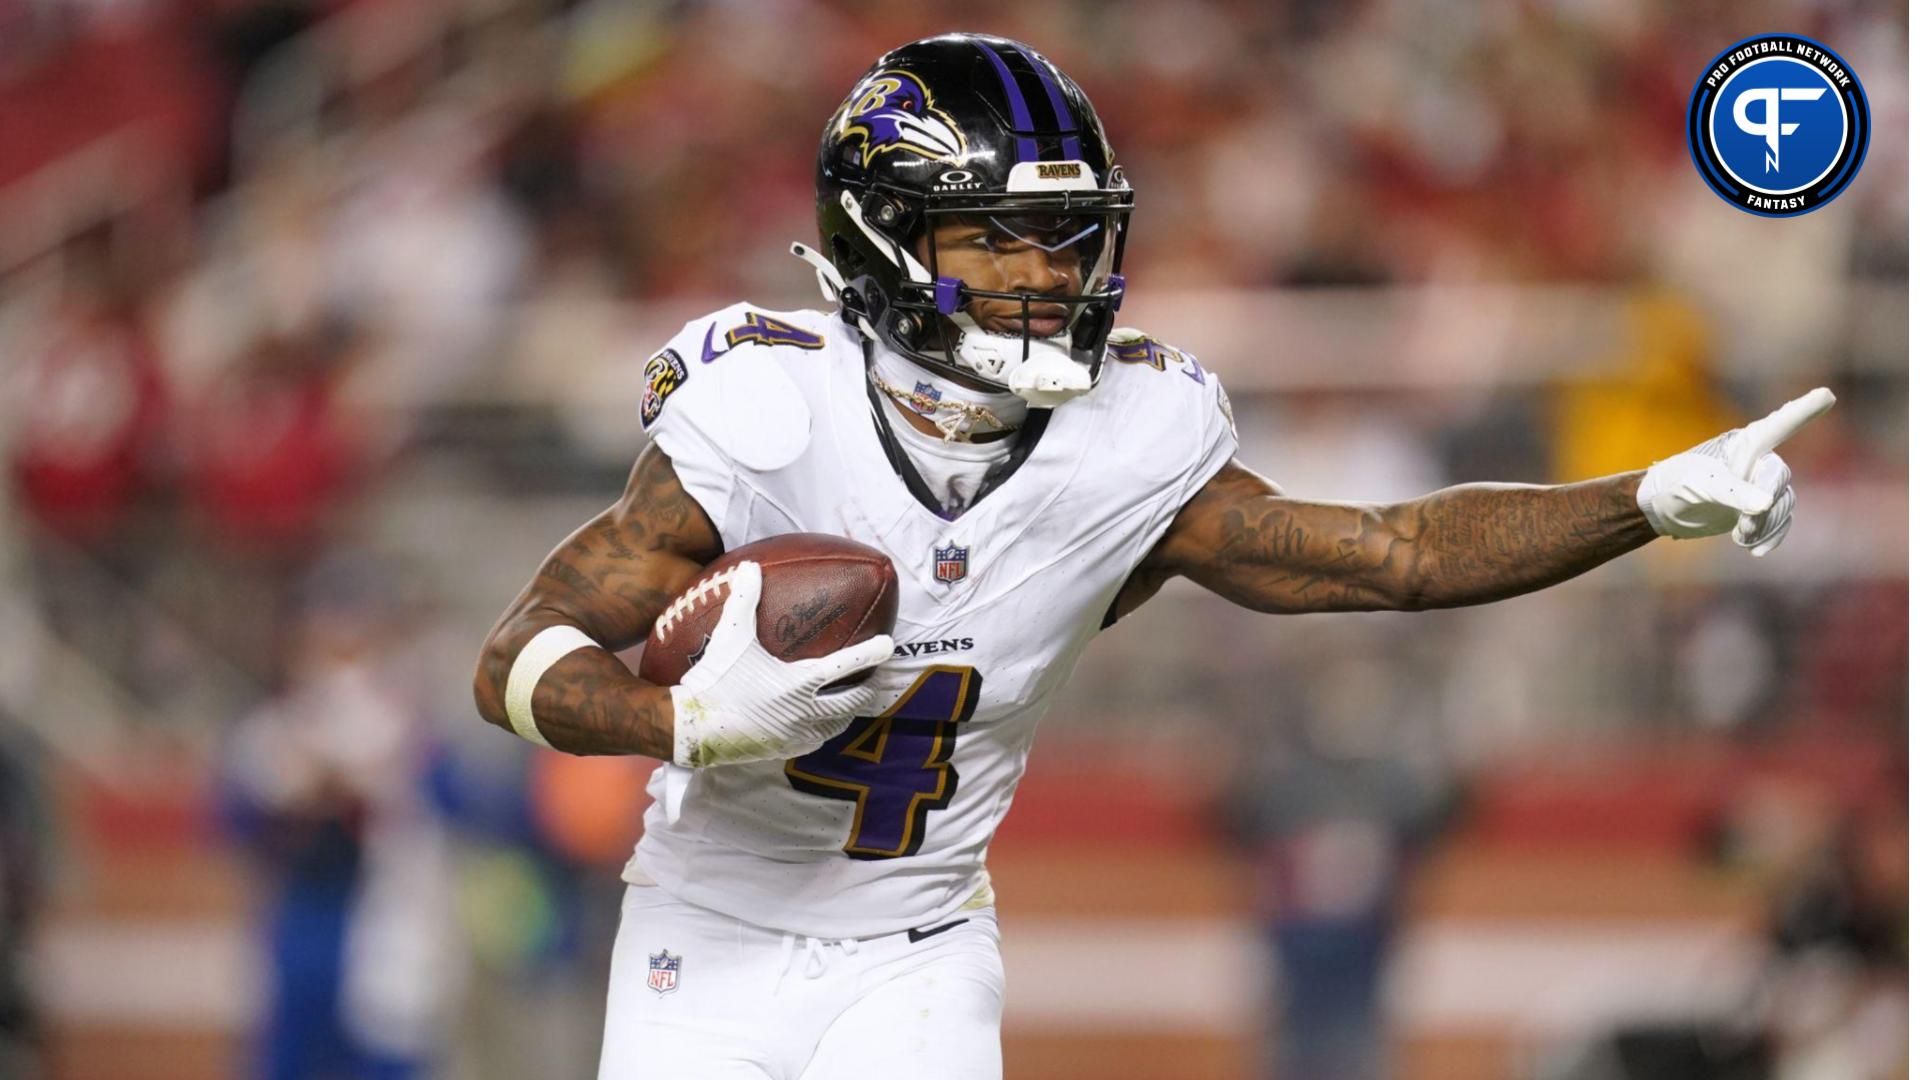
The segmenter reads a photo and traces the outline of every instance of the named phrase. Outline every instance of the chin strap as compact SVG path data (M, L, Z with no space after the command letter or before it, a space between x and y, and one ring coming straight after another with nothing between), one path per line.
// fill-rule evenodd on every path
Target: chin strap
M837 269L826 257L816 250L800 242L793 242L790 246L790 253L808 263L815 269L820 287L824 298L830 301L837 301L841 292L846 288L845 283Z
M800 242L792 242L789 248L790 253L806 262L815 270L817 282L825 299L836 304L842 303L842 295L847 289L846 282L837 269L822 253ZM865 316L856 316L858 328L869 339L877 341L879 336Z

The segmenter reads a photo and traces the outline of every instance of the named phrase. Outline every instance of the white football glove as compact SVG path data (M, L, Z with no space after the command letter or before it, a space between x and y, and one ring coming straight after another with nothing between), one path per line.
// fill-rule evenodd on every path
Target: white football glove
M1756 421L1649 467L1637 492L1638 504L1657 533L1673 538L1698 538L1733 532L1737 543L1758 558L1779 547L1789 529L1796 496L1789 484L1792 473L1773 449L1834 404L1835 396L1824 387L1809 392Z
M847 727L851 719L873 708L878 691L864 683L825 692L821 688L856 672L877 666L892 656L893 641L881 634L821 658L788 662L775 657L760 644L755 627L763 580L760 564L750 561L739 563L723 578L730 591L701 657L669 692L674 706L674 763L688 768L792 758L811 752Z

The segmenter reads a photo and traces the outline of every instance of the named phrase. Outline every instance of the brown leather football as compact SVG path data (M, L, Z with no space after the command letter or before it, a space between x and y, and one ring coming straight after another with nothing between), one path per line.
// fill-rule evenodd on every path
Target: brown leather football
M759 562L764 578L756 628L760 642L772 655L787 661L816 658L893 629L898 609L898 581L890 556L867 546L832 534L798 533L773 537L742 546L714 561L658 618L641 655L638 675L654 685L676 685L703 651L729 592L722 575L741 561Z

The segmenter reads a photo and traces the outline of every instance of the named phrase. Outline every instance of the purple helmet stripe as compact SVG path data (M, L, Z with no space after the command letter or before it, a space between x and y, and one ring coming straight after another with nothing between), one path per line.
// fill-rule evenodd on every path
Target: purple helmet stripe
M1003 60L989 45L976 40L975 45L986 54L996 69L1008 98L1016 131L1033 131L1033 124L1024 95L1017 86L1013 74ZM1018 136L1018 153L1021 161L1036 161L1039 157L1038 142L1031 137Z
M1052 107L1056 121L1062 131L1073 131L1075 127L1067 108L1062 91L1049 67L1033 51L1015 42L1015 46L1026 59L1042 83ZM1068 135L1062 141L1063 157L1068 160L1080 159L1081 153L1078 136Z

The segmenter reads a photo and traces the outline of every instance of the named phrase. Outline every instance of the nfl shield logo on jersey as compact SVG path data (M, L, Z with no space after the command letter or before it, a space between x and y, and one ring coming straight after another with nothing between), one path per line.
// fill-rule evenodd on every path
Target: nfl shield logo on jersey
M962 580L968 573L968 548L949 543L946 547L935 546L933 575L936 581L943 584L951 584Z
M657 993L663 995L677 989L681 960L680 956L670 955L663 949L659 954L649 954L648 987Z

